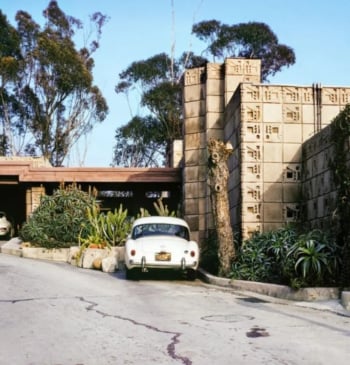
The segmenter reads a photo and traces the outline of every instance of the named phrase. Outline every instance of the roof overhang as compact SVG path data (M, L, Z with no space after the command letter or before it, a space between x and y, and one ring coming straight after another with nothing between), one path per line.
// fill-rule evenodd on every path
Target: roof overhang
M172 183L180 183L182 179L181 168L122 168L76 167L35 167L28 161L0 161L0 183L5 184L7 180L10 183L49 183L60 182L68 183L72 182L81 183L105 183L112 182L116 183L120 182L145 183L153 182Z

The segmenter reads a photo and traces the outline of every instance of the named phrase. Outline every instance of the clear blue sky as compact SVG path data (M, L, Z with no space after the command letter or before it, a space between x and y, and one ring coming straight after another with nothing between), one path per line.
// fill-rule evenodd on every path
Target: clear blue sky
M171 0L58 0L59 7L67 14L78 18L87 24L89 15L97 11L109 16L110 20L103 30L101 45L94 57L95 61L94 76L96 85L100 88L108 103L110 110L108 117L102 124L96 127L85 143L83 141L68 165L73 166L79 165L105 167L109 166L112 160L115 130L130 120L130 113L124 96L115 93L114 88L117 82L118 74L133 62L148 58L162 52L170 53L172 42L176 40L176 57L189 48L198 53L204 48L204 44L191 35L192 24L201 21L214 19L230 25L250 21L258 21L268 24L281 42L293 48L296 55L296 64L270 79L270 84L310 85L316 82L326 86L350 86L350 4L349 0L251 0L247 1L227 0L174 0L175 34L173 34ZM14 18L17 10L24 10L31 14L35 22L42 23L42 12L47 6L50 0L0 0L0 8L14 26ZM138 109L134 104L134 115Z

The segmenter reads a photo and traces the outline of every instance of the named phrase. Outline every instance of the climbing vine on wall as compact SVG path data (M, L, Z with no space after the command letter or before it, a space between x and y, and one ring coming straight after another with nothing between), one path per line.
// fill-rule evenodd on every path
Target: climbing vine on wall
M350 204L350 103L345 108L333 121L331 128L331 138L334 148L333 162L331 166L333 171L334 179L337 188L338 194L337 209L336 214L338 222L336 228L337 232L336 233L338 242L343 248L343 253L342 257L343 261L342 270L342 286L350 289Z

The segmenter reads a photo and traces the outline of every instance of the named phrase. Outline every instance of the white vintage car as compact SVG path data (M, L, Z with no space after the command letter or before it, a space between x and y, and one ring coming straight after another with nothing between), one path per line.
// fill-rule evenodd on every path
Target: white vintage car
M6 212L0 211L0 240L3 239L7 239L13 237L14 232L13 231L13 227L11 223L7 218Z
M151 269L165 269L178 270L186 273L188 279L193 280L196 278L196 273L199 262L199 251L198 244L194 241L190 241L190 232L188 224L182 219L173 217L155 216L138 218L133 224L131 233L126 242L125 248L126 279L136 279L141 272L146 272Z

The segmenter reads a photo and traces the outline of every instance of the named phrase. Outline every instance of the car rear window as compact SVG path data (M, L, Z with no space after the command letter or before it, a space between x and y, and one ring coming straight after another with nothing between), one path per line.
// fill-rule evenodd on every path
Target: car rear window
M166 235L177 236L189 240L189 232L186 226L172 224L156 223L151 224L143 224L135 226L133 230L132 237L134 239L151 235Z

